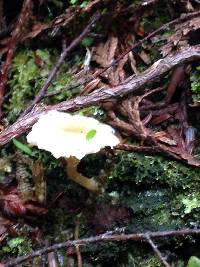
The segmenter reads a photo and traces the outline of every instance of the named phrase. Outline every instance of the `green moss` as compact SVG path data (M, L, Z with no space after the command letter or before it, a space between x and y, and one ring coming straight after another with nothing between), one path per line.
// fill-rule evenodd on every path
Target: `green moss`
M198 186L200 178L200 170L192 168L175 161L171 161L158 156L147 156L140 154L123 152L119 152L116 156L112 172L109 178L108 185L109 196L111 197L111 201L130 208L134 213L133 217L134 217L129 226L131 232L131 228L138 232L167 230L172 229L179 229L182 227L193 225L194 221L194 216L198 222L200 218L196 212L200 204ZM190 219L188 219L188 214L190 214Z
M44 235L53 242L60 242L73 237L75 228L75 219L77 214L81 214L80 221L80 238L91 236L91 225L87 219L88 207L95 209L99 202L115 204L125 207L131 210L131 215L127 222L124 221L121 223L126 232L164 231L168 230L179 229L190 226L196 227L200 222L199 207L199 200L200 200L198 187L199 179L199 170L191 168L175 161L170 161L158 156L153 157L134 153L119 152L111 159L113 160L111 173L107 182L107 188L101 196L90 196L87 191L67 179L64 169L60 161L54 159L48 152L42 151L38 151L34 148L35 157L39 158L43 161L48 185L48 199L52 199L52 195L63 190L67 199L65 205L61 207L57 204L50 209L46 218L42 222ZM116 266L141 266L157 267L161 266L159 261L154 255L150 247L144 243L121 242L119 243L106 243L89 245L80 249L86 266L102 266L109 265L111 261ZM99 170L103 169L106 170L108 158L103 154L95 154L84 158L79 166L82 172L91 176L95 175L99 176ZM175 247L181 249L183 245L182 239L174 239L170 239L158 240L164 255L166 251L165 247ZM177 263L180 258L174 251L174 266L186 266L181 263ZM115 224L113 221L112 227L107 230L115 230ZM192 236L191 242L195 241Z
M47 49L40 49L34 50L28 49L24 49L18 51L15 55L10 73L10 78L8 83L10 87L10 94L8 102L4 103L4 108L8 114L7 118L13 122L19 114L24 110L30 101L34 99L35 96L41 88L48 76L50 71L54 67L55 62L59 55L57 50ZM63 63L56 77L52 83L49 87L48 92L60 92L59 94L49 99L45 99L45 103L49 104L55 103L66 99L72 96L78 92L79 88L72 90L67 90L67 88L70 84L72 80L71 75L69 72L69 64Z
M14 255L18 255L18 256L27 254L28 253L32 250L32 247L31 240L27 238L23 237L16 237L14 238L8 239L7 243L2 247L2 251L5 253L11 254Z
M185 214L191 213L192 210L200 207L200 195L198 198L193 195L191 195L187 197L182 199L182 203L184 204L185 208L184 212L187 213Z
M200 195L198 191L198 190L194 191L187 191L179 193L175 196L173 201L173 205L174 215L176 212L178 216L179 214L182 218L186 215L191 213L195 213L196 210L200 208Z
M138 186L142 185L147 186L166 186L172 188L180 188L185 189L198 186L200 179L200 170L192 167L187 166L175 161L171 161L158 156L147 156L140 154L130 153L121 153L117 156L114 169L110 179L114 179L124 181L129 181L134 183Z
M191 87L193 95L192 94L194 101L195 101L199 102L200 100L200 77L199 79L200 75L200 66L197 66L199 67L195 67L197 68L192 70L190 75Z
M163 266L159 259L157 257L146 252L143 256L140 255L132 256L135 255L130 253L128 256L128 263L126 264L124 264L121 266L126 267L136 266L139 267L161 267Z
M120 262L126 261L128 247L126 242L122 243L123 242L118 243L118 244L114 242L108 242L104 243L94 244L91 246L83 247L82 251L84 256L88 259L87 262L89 263L93 266L120 266Z
M194 256L191 256L193 257L189 257L191 258L189 259L187 267L200 267L200 259Z
M100 121L105 121L106 117L106 115L104 111L101 107L95 106L92 106L85 108L80 111L76 112L79 114L85 116L90 116L95 118L99 120Z
M84 8L85 7L86 7L89 1L85 1L75 0L70 0L70 2L69 0L70 4L75 6L80 5L80 7Z

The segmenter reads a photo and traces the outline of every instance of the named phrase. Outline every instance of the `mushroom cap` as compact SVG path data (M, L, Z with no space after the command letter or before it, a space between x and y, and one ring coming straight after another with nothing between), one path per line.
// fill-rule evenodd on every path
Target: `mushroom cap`
M108 146L113 147L120 143L119 139L116 137L114 129L108 125L101 123L97 120L93 118L80 115L73 115L66 113L53 110L48 112L48 113L40 116L38 121L34 124L31 131L27 136L27 140L30 144L35 145L40 149L46 150L52 153L55 158L64 157L69 158L67 157L73 156L79 159L83 158L85 155L95 153L99 151L102 147Z

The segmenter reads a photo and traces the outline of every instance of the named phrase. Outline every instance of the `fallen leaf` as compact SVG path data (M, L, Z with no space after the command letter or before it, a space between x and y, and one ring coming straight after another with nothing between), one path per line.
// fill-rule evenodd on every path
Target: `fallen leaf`
M138 54L141 59L142 59L144 63L148 65L151 64L151 60L149 55L143 50Z
M159 116L154 117L151 121L151 124L156 125L157 125L165 121L166 121L172 117L172 115L167 113L166 114L162 114Z
M3 213L4 213L9 216L13 216L15 217L17 216L21 216L25 214L26 213L26 209L22 201L19 197L18 195L14 194L7 194L9 195L2 196L0 197L1 201L1 205L0 203Z
M107 43L101 43L96 47L94 49L93 53L92 60L97 62L100 66L104 68L108 66L113 63L114 58L116 50L118 43L118 38L113 36L110 36L106 42Z

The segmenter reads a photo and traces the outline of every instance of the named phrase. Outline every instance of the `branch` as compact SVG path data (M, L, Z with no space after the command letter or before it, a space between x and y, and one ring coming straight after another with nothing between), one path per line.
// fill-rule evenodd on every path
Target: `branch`
M93 105L98 105L103 102L110 99L116 98L120 98L132 93L143 92L141 91L147 83L148 85L161 77L174 67L185 62L189 62L200 59L200 45L196 45L198 46L191 47L185 50L174 55L170 55L163 59L161 59L156 62L149 68L141 74L137 75L130 76L124 83L112 88L101 88L95 91L88 95L84 96L79 96L75 98L59 103L55 105L43 107L37 107L31 112L19 119L12 125L3 131L0 135L0 145L3 145L7 143L13 138L22 134L28 130L38 120L39 116L51 110L66 111L71 112L86 107Z
M158 147L148 146L143 146L128 144L122 144L124 143L117 145L115 148L115 149L120 150L132 152L143 153L153 154L152 155L156 153L162 153L156 148Z
M158 257L165 267L171 267L162 255L160 251L159 251L157 247L150 237L148 233L146 236L147 241L150 245L155 253Z
M200 234L200 229L182 229L180 230L169 231L157 232L138 233L134 234L116 234L114 235L104 234L92 237L76 240L71 240L40 249L24 256L22 256L5 263L4 267L11 267L21 263L27 260L29 260L35 257L37 257L55 250L63 248L67 248L78 245L86 245L94 243L104 242L119 241L148 241L147 236L150 238L155 238L170 237L175 236L196 235Z
M64 49L64 50L61 54L55 65L51 71L47 79L39 92L31 104L23 113L21 116L23 116L25 115L32 110L32 109L37 103L41 101L42 97L43 99L51 83L59 69L61 65L64 61L68 55L83 39L88 33L94 25L96 21L100 18L100 14L96 14L90 21L89 23L78 37L74 39L70 45Z

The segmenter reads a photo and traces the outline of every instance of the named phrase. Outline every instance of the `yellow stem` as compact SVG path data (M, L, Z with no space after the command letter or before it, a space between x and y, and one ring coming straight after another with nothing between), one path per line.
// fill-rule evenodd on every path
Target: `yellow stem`
M92 178L88 178L82 175L77 171L77 167L80 161L76 158L74 157L70 157L65 159L67 163L67 164L66 168L69 179L70 179L77 183L83 187L89 190L90 191L94 192L98 192L99 190L99 186L97 182Z

